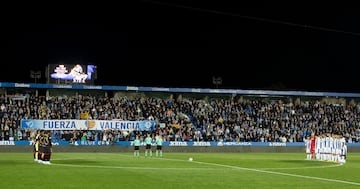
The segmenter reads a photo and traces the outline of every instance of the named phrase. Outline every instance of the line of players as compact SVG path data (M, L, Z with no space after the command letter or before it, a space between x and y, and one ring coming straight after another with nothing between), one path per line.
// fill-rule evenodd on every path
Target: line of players
M36 135L34 139L34 161L45 164L51 164L50 161L51 156L52 152L52 142L51 131L47 131L43 130L40 131L38 130Z
M306 160L310 160L329 161L339 163L346 163L347 146L345 138L341 135L333 134L328 133L317 136L314 133L310 136L306 137L305 141L306 151Z
M161 136L157 134L155 138L156 148L156 157L158 157L162 158L163 156L162 148L163 142L162 136ZM149 152L149 157L152 157L152 142L153 140L149 133L147 136L144 141L145 143L145 158L147 158ZM133 143L134 149L134 157L138 157L140 156L139 152L141 143L141 141L138 135L136 135L136 138Z

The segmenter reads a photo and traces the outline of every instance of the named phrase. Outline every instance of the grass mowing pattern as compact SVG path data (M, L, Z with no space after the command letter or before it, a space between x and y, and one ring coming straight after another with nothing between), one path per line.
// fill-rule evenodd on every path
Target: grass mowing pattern
M316 188L337 189L360 188L360 153L348 154L347 164L341 165L329 162L309 161L304 159L305 154L301 153L165 153L163 158L145 158L142 153L140 158L134 158L132 153L55 153L52 157L51 165L40 164L33 161L31 153L0 153L0 178L1 188L8 189L34 189L38 188L45 189L128 189L134 189L138 188L145 189L165 189L174 188L185 189L198 188L215 189L224 188L228 189L251 188L271 189L304 188L309 189ZM193 162L188 161L188 157L193 157Z

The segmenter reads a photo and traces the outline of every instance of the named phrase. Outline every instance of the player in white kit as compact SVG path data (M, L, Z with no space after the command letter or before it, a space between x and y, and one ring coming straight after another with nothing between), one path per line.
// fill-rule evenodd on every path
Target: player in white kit
M304 141L305 143L306 156L306 160L311 160L310 143L311 144L310 138L311 137L307 136Z
M347 146L346 141L343 135L341 139L340 138L341 149L339 163L346 163L346 162Z
M315 152L316 160L320 160L321 154L321 136L320 134L317 138L316 136Z

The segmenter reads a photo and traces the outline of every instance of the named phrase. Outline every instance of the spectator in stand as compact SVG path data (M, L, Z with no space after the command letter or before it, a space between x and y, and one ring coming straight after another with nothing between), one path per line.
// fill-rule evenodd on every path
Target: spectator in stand
M134 98L129 98L125 96L116 97L77 96L73 97L39 96L27 93L26 98L10 98L11 94L3 95L0 107L0 121L1 139L7 140L12 136L16 140L30 140L32 131L22 130L19 125L21 119L73 119L83 117L90 119L99 119L110 120L114 119L127 121L146 120L154 120L158 126L162 123L165 127L157 128L156 134L161 132L166 140L181 141L237 141L282 141L284 135L288 142L302 142L305 136L310 135L313 129L317 134L328 133L342 133L349 142L359 142L360 138L359 113L359 105L356 101L339 104L317 100L304 100L297 102L291 100L286 101L260 98L247 99L243 98L221 99L212 99L204 100L192 98L164 99L143 96ZM134 133L130 133L126 136L116 131L101 131L98 135L102 138L107 132L106 141L133 140ZM59 133L59 139L70 140L66 135L73 133L73 140L79 140L82 132L74 131ZM89 140L96 140L92 136L88 135Z

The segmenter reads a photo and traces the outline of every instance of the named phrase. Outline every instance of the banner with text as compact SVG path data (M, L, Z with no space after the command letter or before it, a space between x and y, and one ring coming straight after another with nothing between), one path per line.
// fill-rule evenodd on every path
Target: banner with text
M124 121L102 120L21 120L21 127L24 129L29 129L52 130L133 130L150 131L154 129L155 123L154 121Z
M203 147L216 146L257 146L280 147L291 147L298 146L305 147L305 142L294 142L292 143L288 142L284 143L280 142L212 142L195 142L173 141L167 141L163 143L163 146L172 147L181 147L186 146L190 147L194 146L205 146ZM52 146L66 146L70 145L77 146L109 146L113 145L122 146L132 146L134 145L133 141L121 141L113 143L106 141L82 141L78 140L71 143L68 141L60 141L52 142ZM6 140L4 141L0 141L0 146L7 145L11 146L16 145L34 145L34 141L21 140L23 141L16 141ZM347 146L352 147L360 147L360 143L347 143ZM140 145L143 146L147 145L143 140ZM157 146L154 141L151 146Z

